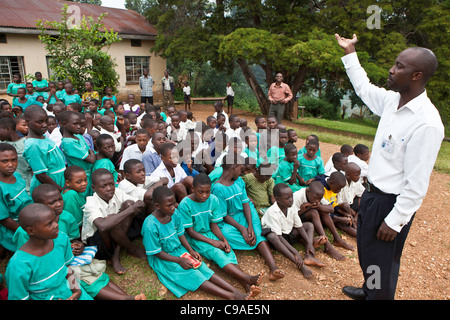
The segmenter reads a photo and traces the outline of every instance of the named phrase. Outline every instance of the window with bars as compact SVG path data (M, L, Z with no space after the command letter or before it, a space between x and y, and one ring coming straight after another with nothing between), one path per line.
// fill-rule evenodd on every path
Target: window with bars
M23 60L23 56L0 56L0 90L6 90L8 86L13 80L13 75L17 73L21 75L23 81L25 73Z
M140 76L142 76L144 68L149 70L150 62L150 57L148 56L126 56L125 58L126 76L126 82L129 83L138 83L139 81Z

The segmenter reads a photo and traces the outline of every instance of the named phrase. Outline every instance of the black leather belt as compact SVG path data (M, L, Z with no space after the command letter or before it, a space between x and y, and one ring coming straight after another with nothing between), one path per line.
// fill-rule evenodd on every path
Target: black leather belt
M371 183L368 180L364 185L366 190L369 192L374 193L385 195L391 195L393 194L383 192Z

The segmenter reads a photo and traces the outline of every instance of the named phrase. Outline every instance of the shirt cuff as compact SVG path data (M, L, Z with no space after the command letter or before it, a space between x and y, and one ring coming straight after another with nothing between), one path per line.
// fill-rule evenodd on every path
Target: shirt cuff
M356 67L360 66L360 63L356 52L353 52L342 57L341 59L344 65L345 69L348 69L352 67Z
M401 215L398 211L394 208L386 217L384 220L388 227L389 227L399 233L404 226L408 223L411 218L411 216L406 217Z

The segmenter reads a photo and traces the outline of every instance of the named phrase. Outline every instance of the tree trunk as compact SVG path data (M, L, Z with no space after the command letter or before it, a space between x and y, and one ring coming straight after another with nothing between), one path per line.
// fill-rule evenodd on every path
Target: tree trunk
M260 107L262 114L268 114L269 109L270 107L270 103L266 95L257 81L252 71L248 65L247 61L242 59L237 59L236 61L240 67L243 74L248 84L254 93Z
M288 83L291 89L293 96L293 97L290 102L286 104L286 106L284 116L285 119L291 120L291 119L293 112L294 103L296 100L296 96L298 92L302 87L304 83L306 75L307 70L305 66L300 66L298 71L294 74L294 78L292 84Z

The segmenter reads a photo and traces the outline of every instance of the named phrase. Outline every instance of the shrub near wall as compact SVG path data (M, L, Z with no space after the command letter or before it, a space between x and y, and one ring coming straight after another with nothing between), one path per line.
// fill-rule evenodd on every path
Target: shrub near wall
M305 96L298 99L298 106L305 106L305 116L309 116L317 118L323 118L331 120L335 120L339 119L339 106L335 106L329 102L325 100L316 97L310 96Z

